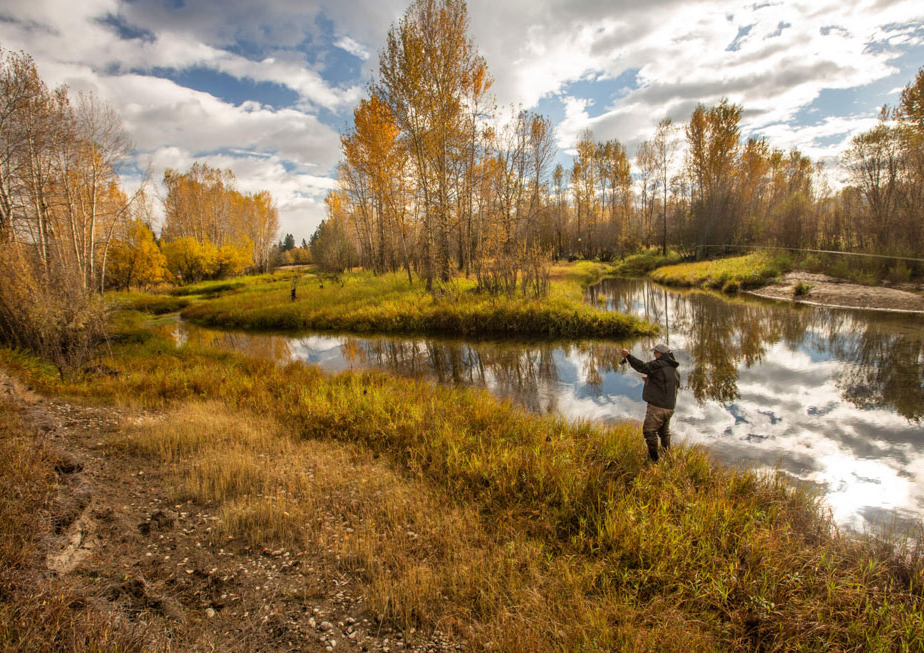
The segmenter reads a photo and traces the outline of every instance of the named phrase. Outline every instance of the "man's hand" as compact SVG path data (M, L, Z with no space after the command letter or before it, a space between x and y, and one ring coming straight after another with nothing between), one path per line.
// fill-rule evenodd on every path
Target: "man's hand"
M629 354L629 350L625 348L622 348L621 351L622 357L624 358Z

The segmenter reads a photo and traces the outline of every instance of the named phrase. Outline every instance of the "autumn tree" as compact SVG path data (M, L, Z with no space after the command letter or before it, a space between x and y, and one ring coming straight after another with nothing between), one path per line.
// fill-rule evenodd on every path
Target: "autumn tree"
M164 203L165 219L162 236L166 242L187 239L194 239L202 252L213 251L220 253L207 268L206 276L222 276L239 273L251 267L264 271L270 268L272 247L279 227L277 206L267 190L245 195L237 189L235 177L230 170L219 170L196 161L188 172L182 173L169 169L165 172L164 183L167 192ZM180 276L187 280L191 277L187 274ZM190 249L185 245L179 249Z
M462 0L415 0L398 24L390 29L379 62L380 81L373 86L373 93L387 105L395 123L406 141L420 194L423 228L421 253L427 288L431 288L435 276L444 282L449 280L452 232L460 222L459 208L467 205L458 198L459 185L454 183L459 168L472 158L466 154L470 135L465 127L467 111L475 102L476 87L485 87L486 65L467 36L468 20L466 5Z
M62 372L79 367L105 332L105 308L99 296L106 283L106 263L113 235L127 217L133 200L121 190L115 168L127 155L130 147L117 114L91 96L80 96L75 107L65 88L49 89L41 79L30 56L0 51L0 260L5 277L0 287L0 341L32 350L54 362Z
M693 211L695 239L698 245L729 244L734 238L739 226L739 199L736 190L739 150L741 107L724 100L710 109L698 104L687 127L688 157L687 161L694 185L693 197L694 201Z
M660 188L662 197L661 210L662 214L661 229L661 239L662 255L666 257L667 251L668 228L667 224L668 200L671 170L679 145L677 137L677 129L670 118L663 118L658 125L651 146L655 169L655 185Z
M135 287L145 288L166 281L168 274L166 259L160 249L149 226L136 217L125 225L112 242L110 256L108 283L112 287L125 290Z

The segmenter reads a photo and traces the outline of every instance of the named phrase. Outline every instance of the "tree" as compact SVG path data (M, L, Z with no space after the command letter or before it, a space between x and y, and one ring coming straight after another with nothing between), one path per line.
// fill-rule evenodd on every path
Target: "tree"
M162 250L165 257L168 270L179 283L192 283L200 281L210 275L214 269L215 261L218 251L211 243L202 244L196 239L192 237L183 237L164 243Z
M164 202L165 216L163 236L167 242L183 238L193 238L203 247L214 247L218 252L227 247L234 247L234 265L218 267L219 275L225 270L240 269L240 253L246 253L247 261L245 268L252 266L261 271L268 271L272 261L272 252L279 226L278 211L274 200L268 190L244 194L237 190L234 175L230 170L220 170L197 162L185 173L167 169L163 182L168 191ZM290 249L295 246L294 237L287 233L284 247Z
M868 132L855 136L845 156L845 164L851 174L851 181L861 192L869 213L869 221L863 231L873 235L879 251L886 251L896 236L896 217L899 206L901 155L899 130L887 124L884 112L878 125Z
M485 85L477 81L486 78L486 65L467 36L468 20L466 5L462 0L416 0L408 9L398 25L391 28L379 61L380 81L373 86L373 93L387 105L396 125L406 139L422 200L423 228L422 257L428 291L436 274L444 282L450 278L451 232L459 218L459 186L452 181L459 166L468 159L466 148L469 141L465 123L465 110L474 104L476 87Z
M129 222L124 231L113 243L111 247L108 282L113 287L125 290L135 287L146 287L166 281L168 274L166 259L155 241L153 231L138 218Z
M667 256L667 226L668 192L670 181L670 171L679 144L677 140L676 129L670 118L664 118L659 123L652 144L652 155L655 162L656 176L656 184L662 188L662 255Z

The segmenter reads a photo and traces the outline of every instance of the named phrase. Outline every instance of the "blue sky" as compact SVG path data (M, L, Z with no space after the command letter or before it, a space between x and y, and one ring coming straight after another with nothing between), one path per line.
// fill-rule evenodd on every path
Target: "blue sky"
M713 104L724 96L745 106L743 133L766 135L777 148L797 148L827 165L833 182L843 178L837 159L853 134L873 126L882 104L896 104L899 91L924 63L924 3L900 0L744 2L669 0L648 3L588 0L471 0L471 34L489 65L499 106L520 106L545 113L553 122L562 164L567 166L576 136L589 127L599 140L618 138L631 155L665 115L683 124L697 103ZM118 110L137 148L125 184L138 184L138 171L148 170L156 186L166 168L184 169L197 160L232 169L244 190L270 190L278 200L283 231L307 238L323 216L323 197L333 185L333 169L339 159L339 137L377 68L377 56L390 25L402 16L408 0L223 0L7 0L0 9L0 46L32 54L45 81L96 94Z

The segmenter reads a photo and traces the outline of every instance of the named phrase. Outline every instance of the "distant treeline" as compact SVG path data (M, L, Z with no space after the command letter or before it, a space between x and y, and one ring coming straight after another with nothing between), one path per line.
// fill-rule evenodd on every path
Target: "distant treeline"
M341 268L356 264L377 271L405 269L427 281L448 280L455 270L476 274L481 284L491 290L513 290L536 258L567 257L616 258L650 245L690 252L702 245L769 245L912 256L924 250L924 68L904 90L897 109L883 109L878 126L854 138L841 160L850 175L850 184L837 192L829 188L823 168L800 152L776 149L767 139L741 136L742 107L724 100L714 106L698 105L685 126L661 120L652 138L638 145L634 170L625 147L617 140L598 142L589 130L580 135L571 171L552 165L557 155L549 119L528 111L499 112L490 93L492 82L487 67L467 35L468 17L462 0L416 0L390 32L379 58L379 77L354 113L353 127L342 139L343 160L339 168L340 187L327 198L328 217L311 240L314 260L325 267Z

